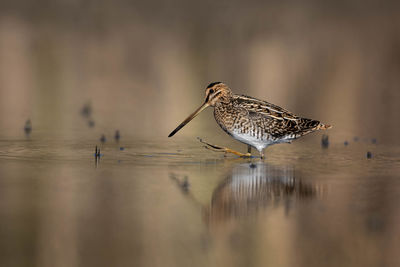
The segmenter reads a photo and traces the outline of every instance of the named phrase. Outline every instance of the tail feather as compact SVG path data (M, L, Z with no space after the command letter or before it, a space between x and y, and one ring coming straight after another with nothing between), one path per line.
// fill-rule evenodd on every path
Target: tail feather
M324 124L320 123L316 128L316 130L326 130L332 128L332 126L327 124Z
M296 132L296 138L300 137L315 131L320 130L324 130L332 128L332 126L330 125L325 124L318 122L320 121L309 119L303 119L303 124L300 130L301 131Z

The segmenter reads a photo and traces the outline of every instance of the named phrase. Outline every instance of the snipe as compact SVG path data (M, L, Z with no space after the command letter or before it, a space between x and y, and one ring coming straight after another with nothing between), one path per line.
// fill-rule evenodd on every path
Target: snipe
M228 134L239 141L257 149L260 153L262 158L264 158L264 149L268 146L280 143L289 143L293 140L312 132L318 130L331 128L331 126L323 124L319 121L300 117L276 105L244 95L235 95L227 85L221 82L214 82L207 86L205 101L197 110L188 117L174 130L167 137L171 137L207 107L214 107L214 117L221 128Z

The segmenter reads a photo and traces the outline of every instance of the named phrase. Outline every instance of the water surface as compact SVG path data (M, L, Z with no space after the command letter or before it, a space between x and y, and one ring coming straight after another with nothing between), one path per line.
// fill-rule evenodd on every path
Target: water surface
M398 249L400 242L400 176L399 147L361 143L333 144L327 149L322 149L318 143L300 142L290 145L280 145L269 148L264 162L257 158L243 159L206 150L195 140L175 141L124 140L120 143L108 142L101 146L102 156L97 162L93 156L95 144L87 141L65 140L20 139L16 140L0 140L0 261L2 266L399 266ZM373 151L371 160L366 158L366 151Z

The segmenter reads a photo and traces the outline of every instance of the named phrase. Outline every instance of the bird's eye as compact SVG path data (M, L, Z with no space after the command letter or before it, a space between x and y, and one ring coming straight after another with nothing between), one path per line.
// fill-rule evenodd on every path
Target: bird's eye
M214 91L215 90L211 89L209 91L210 94L214 93Z

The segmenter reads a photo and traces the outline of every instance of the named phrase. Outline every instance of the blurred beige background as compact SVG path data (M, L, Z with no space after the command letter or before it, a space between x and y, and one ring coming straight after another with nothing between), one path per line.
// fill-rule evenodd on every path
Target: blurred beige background
M79 117L79 111L85 103L92 103L96 133L110 134L118 128L125 137L155 137L163 138L203 101L205 87L212 81L224 81L237 93L246 94L275 103L303 116L321 120L335 126L330 133L337 141L358 136L369 138L376 137L383 143L399 142L400 21L398 1L286 1L142 1L3 1L0 5L0 138L17 138L23 136L22 126L29 117L36 133L64 138L77 138L88 128ZM209 110L197 118L176 137L192 137L195 133L224 135L215 122Z

